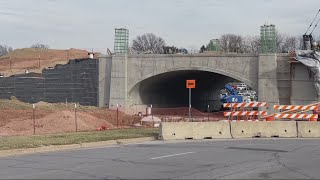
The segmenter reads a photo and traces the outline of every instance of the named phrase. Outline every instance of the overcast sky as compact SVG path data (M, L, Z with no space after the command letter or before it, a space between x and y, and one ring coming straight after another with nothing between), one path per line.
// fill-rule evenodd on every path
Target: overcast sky
M108 48L113 50L114 28L126 27L130 32L130 44L135 37L144 33L153 33L163 38L167 45L173 45L180 47L199 49L202 44L207 44L210 39L218 38L225 33L233 33L243 35L259 35L259 26L268 23L275 24L278 31L292 35L303 35L320 7L320 0L0 0L0 44L5 44L18 48L27 47L36 42L45 43L56 49L74 48L93 49L101 50ZM320 30L318 26L313 35L318 37Z

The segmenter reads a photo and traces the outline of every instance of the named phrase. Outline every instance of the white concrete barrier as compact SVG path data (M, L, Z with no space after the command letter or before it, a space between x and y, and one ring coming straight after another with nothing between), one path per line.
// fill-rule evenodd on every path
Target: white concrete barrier
M230 126L229 122L225 122L221 121L219 122L162 122L160 128L160 139L167 140L193 139L205 139L226 138L231 138L230 130Z
M298 137L307 138L316 138L320 137L320 122L316 121L299 121L297 122L298 126Z
M193 131L192 124L189 122L163 122L160 124L160 128L159 139L166 140L177 140L193 138Z
M230 124L229 122L219 121L217 122L197 122L193 123L192 128L193 126L193 138L196 139L206 139L225 138L233 138L231 137L230 128Z
M259 121L247 122L243 122L239 121L241 122L231 122L231 134L233 138L239 138L266 137L297 137L297 131L296 122L294 121Z

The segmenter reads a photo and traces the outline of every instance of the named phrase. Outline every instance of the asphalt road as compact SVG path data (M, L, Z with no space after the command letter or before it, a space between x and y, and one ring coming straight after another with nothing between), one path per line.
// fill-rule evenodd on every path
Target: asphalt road
M232 179L242 179L246 178L259 179L287 179L320 178L320 139L253 139L251 140L216 140L194 141L196 140L168 142L158 141L139 144L123 145L92 149L85 149L69 151L44 153L12 157L0 158L0 178L9 179L7 178L18 179L24 178L39 179L97 179L162 179L166 178L187 179L211 179L215 178Z

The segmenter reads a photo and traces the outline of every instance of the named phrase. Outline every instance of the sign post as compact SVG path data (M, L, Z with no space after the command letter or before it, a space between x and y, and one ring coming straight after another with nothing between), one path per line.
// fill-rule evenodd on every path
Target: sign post
M190 89L189 90L189 121L191 121L191 89L195 88L196 82L195 80L186 80L186 88Z

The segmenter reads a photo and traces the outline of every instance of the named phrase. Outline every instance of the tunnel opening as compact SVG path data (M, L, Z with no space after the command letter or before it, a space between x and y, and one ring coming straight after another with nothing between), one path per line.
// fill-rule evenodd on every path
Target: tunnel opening
M155 108L172 108L189 107L189 91L186 87L186 80L191 79L196 80L196 88L191 90L191 101L192 107L200 111L205 112L208 110L208 104L209 106L209 111L219 111L221 107L220 97L221 95L221 89L224 89L224 85L231 82L241 82L237 80L230 77L215 73L211 72L195 70L181 70L179 71L169 72L153 76L140 82L131 93L131 99L133 99L133 104L137 104L150 106L151 104Z

